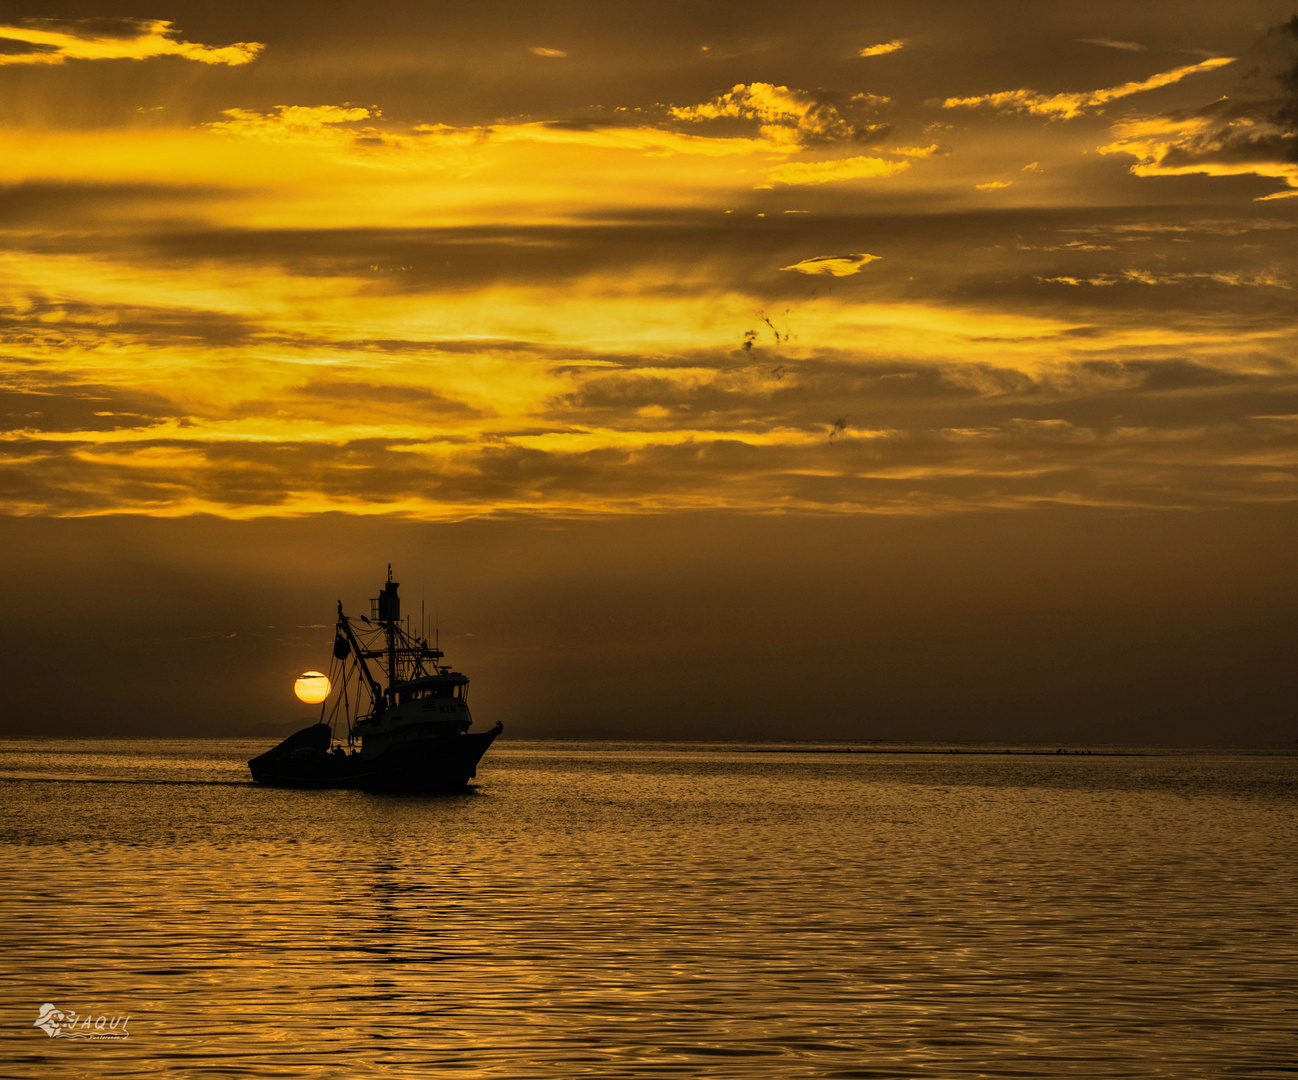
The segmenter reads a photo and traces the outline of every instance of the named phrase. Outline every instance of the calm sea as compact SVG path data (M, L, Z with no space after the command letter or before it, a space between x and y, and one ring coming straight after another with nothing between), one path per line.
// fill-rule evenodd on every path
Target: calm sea
M449 798L283 791L252 786L244 764L266 741L10 741L1 743L0 1070L5 1076L426 1077L1090 1077L1291 1077L1298 1072L1298 756L1169 751L1133 757L754 753L718 744L523 743L505 736L485 758L476 790ZM67 1013L126 1020L127 1039L51 1038L34 1023L46 1002Z

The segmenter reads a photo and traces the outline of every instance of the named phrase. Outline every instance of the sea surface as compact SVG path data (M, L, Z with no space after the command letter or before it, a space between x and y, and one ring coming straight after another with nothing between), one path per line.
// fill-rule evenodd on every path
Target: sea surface
M797 753L719 744L521 742L504 736L484 759L475 790L445 797L272 790L250 784L245 763L267 740L0 741L0 1073L7 1077L723 1077L728 1078L1293 1077L1298 1071L1298 755L1153 749L1139 755L927 753ZM122 1018L127 1038L52 1038L34 1024L44 1003L83 1017Z

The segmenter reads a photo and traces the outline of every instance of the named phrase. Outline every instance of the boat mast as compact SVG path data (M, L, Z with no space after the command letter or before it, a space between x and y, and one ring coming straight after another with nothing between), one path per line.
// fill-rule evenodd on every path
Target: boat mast
M392 570L389 562L388 567L387 581L383 591L376 600L378 620L385 630L387 644L388 692L389 699L393 696L393 689L398 679L396 655L396 642L400 617L400 604L398 593L399 583L392 581Z
M343 635L355 657L361 673L367 684L375 703L383 697L381 688L371 673L365 661L367 656L374 657L373 653L365 650L355 634L343 610L341 601L338 601L338 631ZM335 656L342 659L346 652L335 643Z

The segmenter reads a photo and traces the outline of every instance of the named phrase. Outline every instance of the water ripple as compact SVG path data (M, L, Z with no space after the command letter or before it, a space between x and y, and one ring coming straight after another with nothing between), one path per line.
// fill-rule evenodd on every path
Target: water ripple
M1288 756L1184 755L1132 758L747 754L720 748L541 744L494 748L475 792L455 797L384 797L355 792L285 792L248 785L243 761L257 749L234 742L31 742L6 744L0 775L7 888L0 903L7 1075L426 1076L432 1070L478 1077L1086 1077L1195 1078L1291 1076L1298 958L1291 927L1298 886L1293 869L1298 761ZM89 1014L131 1014L127 1041L51 1040L32 1025L43 1001Z

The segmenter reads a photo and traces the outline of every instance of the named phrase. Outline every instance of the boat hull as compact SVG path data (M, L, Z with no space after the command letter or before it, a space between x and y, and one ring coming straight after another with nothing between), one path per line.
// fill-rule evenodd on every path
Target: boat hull
M500 725L490 731L408 741L388 748L371 758L330 753L327 741L321 746L318 737L311 738L307 728L270 751L248 762L254 781L271 786L299 788L347 788L392 792L432 792L462 790L476 774L476 766L501 730Z

